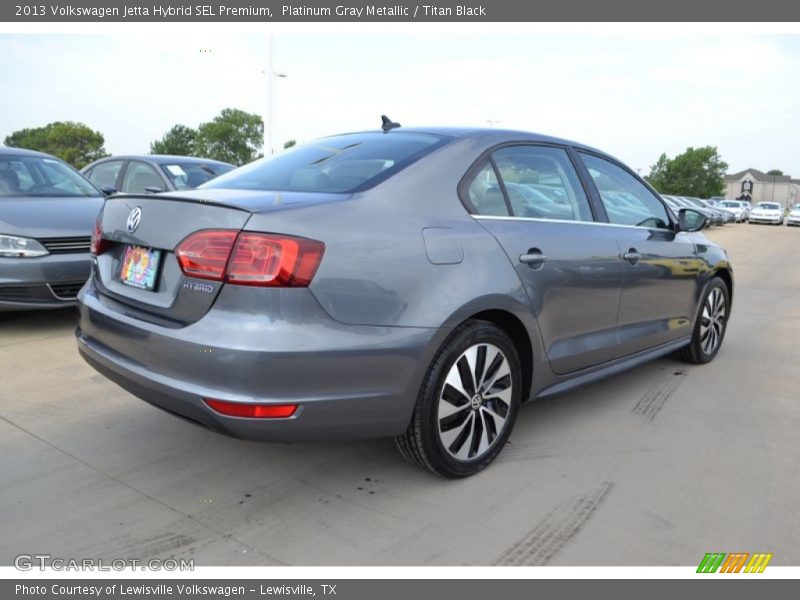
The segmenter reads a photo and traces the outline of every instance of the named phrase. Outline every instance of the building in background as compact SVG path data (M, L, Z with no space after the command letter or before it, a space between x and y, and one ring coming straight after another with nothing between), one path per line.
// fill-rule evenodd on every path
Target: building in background
M800 179L794 179L787 175L771 175L756 169L751 168L736 173L725 175L725 197L729 199L748 199L753 203L764 201L772 201L780 203L785 209L800 201Z

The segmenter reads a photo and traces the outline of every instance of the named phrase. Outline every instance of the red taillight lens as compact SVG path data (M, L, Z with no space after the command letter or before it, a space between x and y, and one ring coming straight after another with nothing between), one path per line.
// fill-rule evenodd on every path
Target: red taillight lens
M96 221L92 232L90 250L91 254L97 256L103 254L108 248L110 244L108 241L103 239L102 234L101 219L99 216Z
M243 285L285 287L305 287L309 285L320 264L325 248L323 242L289 236L243 232L239 236L228 266L226 280L231 283Z
M175 253L183 273L190 276L242 285L280 287L305 287L309 285L319 267L325 248L322 242L298 237L227 230L205 230L190 235L177 246Z
M238 232L233 230L204 230L190 235L181 242L175 249L175 253L183 273L194 277L219 281L223 279L226 267Z
M228 416L251 418L285 418L290 417L297 411L298 404L256 404L229 402L211 399L204 399L205 403L214 410L219 413Z

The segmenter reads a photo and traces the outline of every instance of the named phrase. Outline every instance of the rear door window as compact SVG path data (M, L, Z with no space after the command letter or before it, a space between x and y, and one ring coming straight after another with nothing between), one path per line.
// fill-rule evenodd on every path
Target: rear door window
M120 160L101 163L93 167L88 174L88 179L98 187L107 186L116 188L118 184L118 177L124 161Z

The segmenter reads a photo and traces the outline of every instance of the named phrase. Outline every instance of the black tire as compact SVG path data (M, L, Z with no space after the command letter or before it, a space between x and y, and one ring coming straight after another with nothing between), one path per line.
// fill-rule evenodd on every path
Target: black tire
M492 323L476 320L467 322L453 331L436 354L426 374L419 392L411 421L405 433L395 438L398 449L409 462L445 477L458 478L470 476L487 467L502 450L513 428L522 395L522 372L515 346L506 333ZM467 351L475 348L475 371L482 371L481 382L470 390L459 367L463 367ZM472 452L477 430L480 441L493 439L481 453L458 460L453 454L456 450ZM445 388L446 380L452 369L456 370L463 390L474 393L472 398L449 385ZM467 431L458 435L449 447L445 447L443 436L448 437L452 431ZM497 377L498 372L505 372L502 361L493 353L498 350L507 363L509 374ZM445 411L457 406L452 414L440 419L440 404L444 401ZM496 415L499 419L505 410L505 420L498 431ZM499 398L497 389L511 400L507 403ZM479 390L486 384L484 378L493 384L483 392ZM505 382L510 382L510 394L506 393ZM457 446L462 434L467 437ZM450 427L449 431L442 433L441 428ZM483 365L481 361L481 348L483 348ZM491 370L499 359L499 366ZM496 361L487 360L492 355ZM445 400L445 396L456 401Z
M690 344L679 350L679 355L684 361L695 364L705 364L711 362L717 354L723 342L730 313L730 294L726 284L720 277L714 277L708 283L703 293ZM710 297L714 294L717 289L724 302L724 315L721 319L715 318L715 323L710 323L710 329L716 330L717 340L710 349L704 326L710 320L705 317L705 310ZM714 335L713 331L707 335Z

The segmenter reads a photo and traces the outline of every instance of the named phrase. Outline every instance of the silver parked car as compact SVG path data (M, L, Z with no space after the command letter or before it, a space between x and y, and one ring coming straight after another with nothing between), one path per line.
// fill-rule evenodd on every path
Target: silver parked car
M98 222L92 276L79 298L78 348L85 359L100 372L149 403L215 431L247 439L292 441L325 438L395 436L400 452L413 463L449 477L468 476L487 466L502 451L522 403L569 390L673 351L693 363L707 363L717 355L724 337L733 295L732 269L724 250L699 233L707 217L690 208L669 212L656 192L626 166L601 151L560 139L513 131L452 129L400 129L388 122L384 130L332 136L234 170L193 191L108 198Z
M219 161L194 157L163 155L119 155L100 159L84 167L80 172L107 194L119 192L138 194L193 189L234 168L231 164Z
M749 214L749 223L762 223L779 225L783 224L784 212L780 204L776 202L758 202Z
M800 226L800 202L792 206L786 217L786 226Z
M21 149L1 147L0 152L0 311L10 310L56 308L73 305L79 291L89 276L91 232L103 202L102 193L67 164L50 155Z

